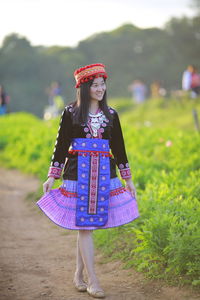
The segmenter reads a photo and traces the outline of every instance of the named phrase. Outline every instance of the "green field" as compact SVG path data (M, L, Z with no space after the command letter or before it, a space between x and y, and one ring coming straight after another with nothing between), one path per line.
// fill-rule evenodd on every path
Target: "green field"
M154 278L162 278L174 284L189 284L200 287L200 186L199 182L200 176L200 134L195 128L192 112L194 108L200 115L200 99L191 100L187 99L177 100L164 99L150 100L139 106L134 105L130 99L114 99L109 104L118 110L122 124L128 157L131 167L134 182L137 189L140 218L131 223L118 228L95 231L95 243L106 255L108 259L118 258L122 259L127 267L134 266L137 270L142 271L148 276ZM21 112L8 115L0 118L0 162L3 167L16 168L24 172L34 174L43 182L46 178L57 132L59 119L45 122L30 114ZM57 185L61 182L57 181Z

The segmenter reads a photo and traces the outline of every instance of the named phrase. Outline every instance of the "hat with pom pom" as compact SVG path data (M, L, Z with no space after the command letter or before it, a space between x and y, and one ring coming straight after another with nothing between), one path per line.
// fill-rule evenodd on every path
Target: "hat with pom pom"
M76 82L76 88L80 87L81 84L98 77L102 77L105 79L108 77L106 72L105 69L105 65L98 63L97 64L93 64L82 67L76 70L75 69L74 75Z

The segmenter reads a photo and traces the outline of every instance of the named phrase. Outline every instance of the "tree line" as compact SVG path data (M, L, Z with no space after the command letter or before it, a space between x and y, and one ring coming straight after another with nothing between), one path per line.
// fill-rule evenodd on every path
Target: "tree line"
M126 24L112 31L99 33L92 36L82 41L75 47L51 46L53 47L36 46L32 46L26 38L15 33L8 36L4 39L0 52L0 84L3 84L11 98L10 111L29 111L39 116L42 116L45 104L47 106L47 96L45 91L52 81L56 80L61 83L64 97L66 103L74 100L75 94L75 84L73 73L75 69L83 65L99 62L106 64L109 77L107 84L109 90L108 97L125 97L129 96L128 85L135 79L142 79L149 86L154 80L159 80L162 86L168 90L181 89L181 79L182 73L188 64L193 64L200 68L199 54L200 44L200 31L199 0L195 0L193 4L196 4L197 15L191 18L185 17L170 19L163 29L155 28L141 29L131 24Z

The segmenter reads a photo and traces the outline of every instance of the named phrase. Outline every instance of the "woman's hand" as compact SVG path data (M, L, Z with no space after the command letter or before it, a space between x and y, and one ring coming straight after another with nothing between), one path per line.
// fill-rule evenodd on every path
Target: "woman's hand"
M43 188L43 192L46 193L50 192L50 190L51 190L54 183L55 179L54 177L49 177L45 183L44 181Z
M126 183L126 187L130 192L133 197L136 198L136 190L132 180L132 178L127 178L129 179L125 179Z

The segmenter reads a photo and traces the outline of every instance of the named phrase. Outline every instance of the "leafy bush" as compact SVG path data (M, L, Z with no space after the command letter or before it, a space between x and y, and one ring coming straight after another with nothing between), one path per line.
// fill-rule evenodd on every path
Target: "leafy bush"
M125 262L127 267L134 266L141 271L152 277L164 278L172 282L189 283L195 286L200 286L200 187L199 183L200 173L200 161L199 157L200 141L199 134L195 131L191 112L193 108L199 109L200 104L196 101L188 102L184 99L181 103L174 100L152 100L140 106L131 105L128 99L122 99L110 104L117 107L122 111L121 118L127 152L133 175L134 182L137 189L140 218L124 226L112 229L95 231L95 244L104 251L108 257L121 259ZM15 113L0 118L0 160L2 165L13 168L17 168L25 172L35 174L44 182L46 177L53 149L58 127L59 119L47 122L38 119L32 115L25 113Z

